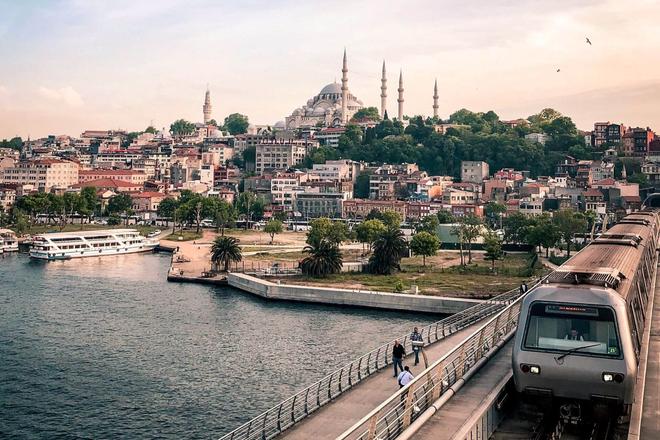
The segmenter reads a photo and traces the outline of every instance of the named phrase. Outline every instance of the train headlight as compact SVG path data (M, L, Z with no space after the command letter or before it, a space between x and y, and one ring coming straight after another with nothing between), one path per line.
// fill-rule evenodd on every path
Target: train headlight
M625 377L622 373L604 372L602 374L602 380L605 382L612 382L621 383L623 382Z
M520 366L521 370L523 373L540 374L541 368L540 370L540 366L536 365L525 364L521 364Z

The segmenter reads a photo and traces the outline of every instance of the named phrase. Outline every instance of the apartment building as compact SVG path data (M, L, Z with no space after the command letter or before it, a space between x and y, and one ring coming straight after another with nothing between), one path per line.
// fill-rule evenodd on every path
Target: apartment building
M79 168L78 163L49 158L43 159L20 161L12 167L8 167L3 170L3 183L19 185L30 184L40 191L48 192L53 188L65 188L78 183L78 178Z

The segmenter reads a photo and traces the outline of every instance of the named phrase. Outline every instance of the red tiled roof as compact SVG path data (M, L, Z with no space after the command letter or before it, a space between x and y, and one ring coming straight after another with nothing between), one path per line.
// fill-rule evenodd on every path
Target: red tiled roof
M613 185L616 183L615 179L611 178L607 178L594 182L596 183L593 183L594 186L601 185L606 186Z
M105 175L134 175L136 174L141 175L145 174L143 172L134 170L118 170L98 169L93 170L83 170L79 171L79 176L89 176L102 174Z
M589 189L583 192L583 196L588 197L603 197L603 196L602 192L597 189L593 188L589 188Z
M141 187L141 185L124 181L113 179L106 178L104 179L98 179L80 183L71 186L74 188L96 187L105 188L119 188L121 187L126 188L130 188Z
M152 191L143 191L145 192L140 192L131 194L132 199L133 198L167 198L168 196L169 195L163 193Z

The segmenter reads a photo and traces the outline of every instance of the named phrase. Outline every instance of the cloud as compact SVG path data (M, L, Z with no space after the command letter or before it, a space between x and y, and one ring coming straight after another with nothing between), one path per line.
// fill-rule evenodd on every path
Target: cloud
M50 100L63 103L71 107L82 107L84 104L83 100L79 93L71 86L67 86L55 89L42 86L38 88L38 93L43 97Z

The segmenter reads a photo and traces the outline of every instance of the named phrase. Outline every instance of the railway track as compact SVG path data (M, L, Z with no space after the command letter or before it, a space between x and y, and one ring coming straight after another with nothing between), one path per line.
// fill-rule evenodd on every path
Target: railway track
M627 438L627 426L614 425L610 420L601 422L578 424L567 423L552 411L543 412L534 406L515 399L508 411L508 415L502 422L495 433L491 436L491 440L617 440L623 440Z

